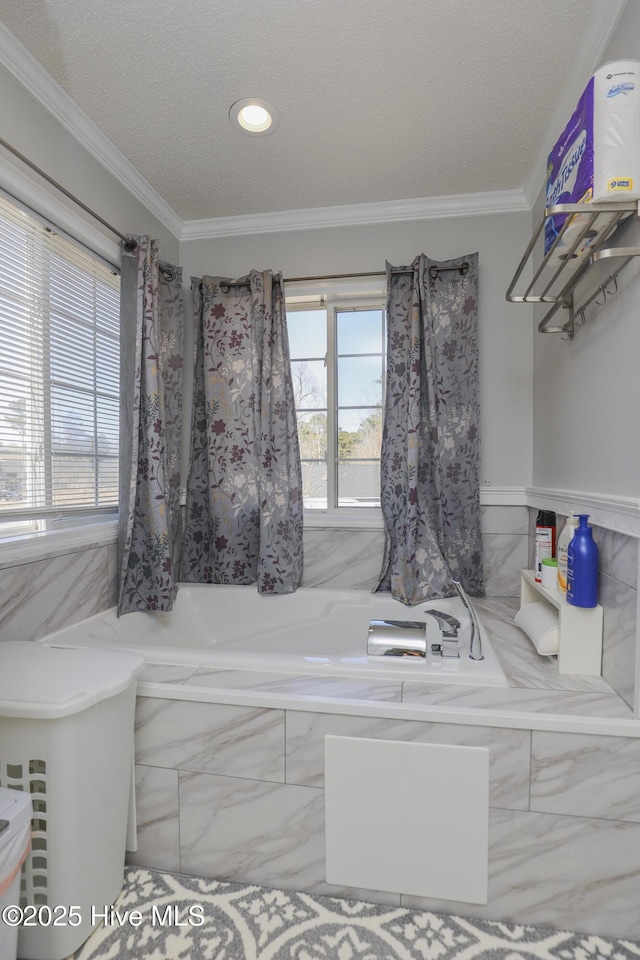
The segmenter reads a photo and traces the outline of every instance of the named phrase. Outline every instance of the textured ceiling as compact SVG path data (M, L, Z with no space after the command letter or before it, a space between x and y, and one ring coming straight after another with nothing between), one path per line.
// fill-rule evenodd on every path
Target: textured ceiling
M592 0L181 0L1 0L1 20L184 220L378 201L442 196L520 188L530 173L593 5ZM280 113L279 127L271 136L253 139L234 130L227 119L232 102L251 95L272 102Z

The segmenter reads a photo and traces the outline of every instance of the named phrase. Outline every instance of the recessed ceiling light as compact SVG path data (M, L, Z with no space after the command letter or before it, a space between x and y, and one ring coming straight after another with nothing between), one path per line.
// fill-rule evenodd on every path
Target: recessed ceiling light
M242 132L254 135L271 133L277 126L277 114L274 107L265 101L254 98L245 98L235 102L229 112L229 117L233 125Z

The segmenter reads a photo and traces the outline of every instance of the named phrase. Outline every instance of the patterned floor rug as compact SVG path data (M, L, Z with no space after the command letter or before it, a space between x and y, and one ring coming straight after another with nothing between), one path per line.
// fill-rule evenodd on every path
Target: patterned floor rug
M617 940L508 923L466 919L456 916L283 891L252 885L221 882L131 867L126 870L124 888L114 907L115 912L109 924L96 929L87 942L74 955L73 960L481 960L640 960L640 942Z

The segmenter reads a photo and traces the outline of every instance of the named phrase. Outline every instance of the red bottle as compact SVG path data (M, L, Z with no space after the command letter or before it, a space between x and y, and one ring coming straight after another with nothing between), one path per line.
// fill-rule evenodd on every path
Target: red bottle
M543 558L554 557L556 554L556 516L554 511L539 511L537 515L535 535L535 560L534 565L535 581L541 584L542 578L541 570Z

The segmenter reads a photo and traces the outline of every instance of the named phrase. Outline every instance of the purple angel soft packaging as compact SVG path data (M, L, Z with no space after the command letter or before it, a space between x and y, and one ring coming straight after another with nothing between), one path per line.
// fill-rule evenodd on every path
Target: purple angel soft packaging
M567 203L582 203L640 199L640 60L624 60L603 65L590 79L569 121L548 157L546 206ZM613 217L600 217L572 252L571 248L588 221L587 215L574 215L554 249L552 259L556 264L570 256L576 263L586 252L603 230L609 229ZM554 246L567 215L547 217L545 225L545 255Z

